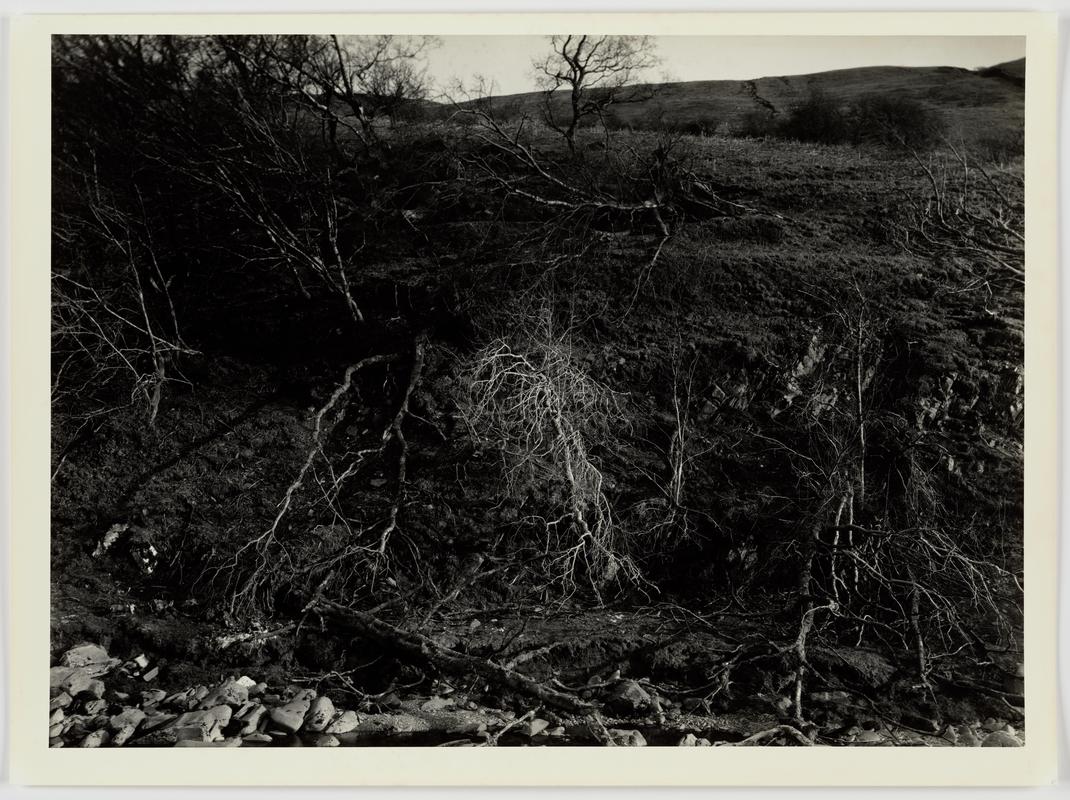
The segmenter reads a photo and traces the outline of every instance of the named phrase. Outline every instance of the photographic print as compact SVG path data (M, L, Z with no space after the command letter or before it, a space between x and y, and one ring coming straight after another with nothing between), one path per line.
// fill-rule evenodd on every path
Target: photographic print
M50 271L49 726L26 732L51 750L316 747L394 749L712 748L812 748L1027 748L1034 734L1026 708L1025 522L1026 96L1030 78L1026 35L717 35L717 26L667 34L575 32L564 17L556 30L536 33L310 32L54 33L50 38Z

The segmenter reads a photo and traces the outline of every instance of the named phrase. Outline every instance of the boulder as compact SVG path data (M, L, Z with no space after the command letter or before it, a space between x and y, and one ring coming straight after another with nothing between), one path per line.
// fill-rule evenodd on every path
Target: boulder
M176 741L186 740L190 739L204 741L217 741L223 739L222 730L230 721L232 714L230 707L225 705L221 705L210 709L186 712L180 716L169 726L160 732L174 731Z
M118 714L110 716L108 726L112 732L116 732L130 726L136 729L146 717L145 712L138 708L129 707Z
M312 745L316 747L337 747L341 744L338 738L331 734L323 733L317 733L312 740Z
M990 733L982 740L981 747L1022 747L1023 743L1015 736L1002 730L998 730Z
M692 733L688 733L677 742L677 747L707 747L712 746L710 741L704 738L697 737Z
M608 732L613 745L627 747L643 747L648 744L642 734L636 730L609 729Z
M131 724L125 726L113 734L112 745L118 747L123 746L133 735L137 729L136 725Z
M57 695L65 693L72 697L76 697L89 689L93 682L93 677L80 667L57 666L50 669L50 689L52 694Z
M67 651L60 659L60 665L66 667L81 668L91 677L95 678L106 674L116 667L120 663L119 659L110 658L106 650L96 644L83 643Z
M65 709L69 707L73 701L71 695L65 692L61 692L50 700L50 711L58 709Z
M84 702L84 708L86 714L93 716L103 713L107 707L107 703L102 699L94 699Z
M240 730L240 735L245 736L258 732L262 720L267 712L267 708L261 704L257 704L238 717L243 724Z
M304 720L303 728L308 731L317 732L323 732L335 714L335 708L333 703L328 696L320 696L313 700L307 713Z
M360 716L355 711L349 710L345 710L335 716L330 722L325 729L325 733L336 734L342 734L354 731L358 726L361 720Z
M637 681L625 679L618 682L611 688L607 701L607 705L612 711L627 715L641 714L650 710L653 704L650 696Z
M230 679L220 684L206 694L198 703L197 709L204 710L221 705L226 705L235 707L240 706L248 702L249 696L248 687L241 684L235 679Z
M251 733L242 737L245 742L263 744L269 744L274 740L270 735L263 733Z
M102 729L89 733L82 741L79 747L88 748L96 748L101 747L108 743L110 736L107 730Z
M522 733L530 737L538 736L548 729L550 724L546 719L534 718L525 725L521 730Z
M271 709L270 714L271 723L278 728L288 733L296 733L302 726L311 706L311 698L302 695L284 705Z

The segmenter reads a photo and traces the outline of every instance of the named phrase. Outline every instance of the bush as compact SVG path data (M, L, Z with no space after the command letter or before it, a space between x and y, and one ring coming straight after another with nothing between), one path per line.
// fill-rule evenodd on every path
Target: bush
M840 144L852 141L853 135L849 110L844 108L834 99L819 90L813 90L806 100L792 109L787 118L780 126L781 136L801 141L825 144Z
M860 99L853 107L851 125L853 129L852 139L856 142L872 142L892 147L920 150L930 149L940 141L946 129L939 113L920 102L907 98L878 95L870 95Z

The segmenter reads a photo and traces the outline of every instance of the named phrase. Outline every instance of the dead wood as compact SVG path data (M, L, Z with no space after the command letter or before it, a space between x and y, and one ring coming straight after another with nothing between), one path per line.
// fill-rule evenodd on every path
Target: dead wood
M322 615L326 623L334 629L354 636L371 639L393 651L401 657L432 665L445 673L458 676L477 675L491 683L535 698L549 705L574 713L591 712L594 707L569 694L556 690L492 661L461 653L442 646L422 634L405 630L383 621L370 614L327 600L319 600L314 606Z

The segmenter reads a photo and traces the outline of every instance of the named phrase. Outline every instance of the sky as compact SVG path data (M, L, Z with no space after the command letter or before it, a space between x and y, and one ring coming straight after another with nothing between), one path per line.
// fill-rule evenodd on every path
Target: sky
M643 77L647 80L742 80L769 76L792 75L863 66L955 66L973 68L988 66L1025 56L1024 37L880 37L840 37L666 36L655 39L662 65ZM547 53L547 38L539 36L442 36L440 45L428 55L429 73L441 90L448 88L458 79L471 86L473 76L479 74L494 81L493 94L510 94L535 90L532 60Z

